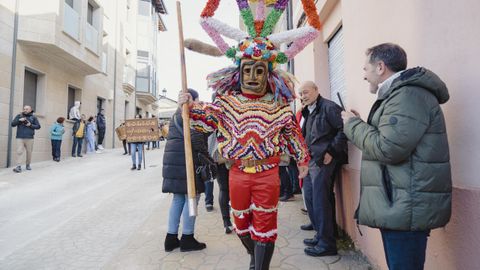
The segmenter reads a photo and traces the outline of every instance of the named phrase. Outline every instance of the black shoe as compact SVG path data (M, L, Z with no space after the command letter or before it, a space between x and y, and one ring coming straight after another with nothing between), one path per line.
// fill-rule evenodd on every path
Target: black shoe
M233 227L231 226L226 226L225 229L225 234L231 234L233 230Z
M12 170L16 173L21 173L22 171L21 166L17 166Z
M302 230L308 231L312 231L314 229L312 224L311 223L309 224L301 225L300 228Z
M78 153L77 157L83 157L83 155L79 154Z
M56 161L59 162L60 162L60 158L57 158Z
M187 235L183 234L180 241L180 251L183 252L194 251L201 250L206 248L206 244L204 243L199 242L194 238L193 234L189 235Z
M233 232L233 228L232 224L230 220L230 217L224 217L223 219L223 223L225 230L225 234L229 234Z
M318 241L316 238L306 238L308 239L304 239L303 242L306 246L312 247L316 245L317 245Z
M141 165L138 165L137 168L137 170L141 170Z
M293 194L296 194L294 195L298 194L302 194L302 193L301 189L299 189L294 191L293 190Z
M309 256L317 257L328 256L333 256L338 254L337 251L338 250L328 250L315 246L313 247L308 247L304 249L305 254Z
M27 163L26 168L26 170L32 170L29 163L28 165Z
M206 211L208 212L212 212L214 208L213 209L213 205L206 205Z
M279 198L279 200L283 202L290 201L294 199L294 196L292 195L285 195Z
M76 155L74 154L72 154L72 157L76 157Z
M178 234L169 234L167 233L164 244L165 251L168 252L172 251L177 248L180 247L180 242L178 238Z
M134 164L131 168L131 170L136 170L136 165Z
M305 208L301 208L300 211L303 213L301 214L307 215L308 213L306 209Z
M254 256L255 248L255 244L253 240L251 238L250 234L245 234L247 235L239 236L239 237L242 243L246 249L248 254L250 254L250 259L249 270L255 270L255 254Z
M253 269L257 269L268 270L269 268L271 259L273 255L275 243L271 242L264 243L255 241L255 247L254 251L255 261L255 268Z
M128 153L129 152L125 152L124 154L123 152L123 155L127 155Z

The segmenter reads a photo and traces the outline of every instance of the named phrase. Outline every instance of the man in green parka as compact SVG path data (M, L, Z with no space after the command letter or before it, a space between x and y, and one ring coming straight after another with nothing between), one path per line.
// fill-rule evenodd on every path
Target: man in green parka
M423 269L427 240L431 229L445 226L449 221L451 213L451 193L452 189L448 142L444 117L440 105L448 102L449 96L445 83L435 74L424 68L418 67L406 70L407 60L405 51L396 44L386 43L372 47L366 51L367 59L364 67L365 79L370 85L370 92L378 96L365 123L356 111L342 112L344 123L344 132L349 140L362 151L360 202L356 214L356 218L360 224L379 229L381 233L388 267L392 270L401 269Z

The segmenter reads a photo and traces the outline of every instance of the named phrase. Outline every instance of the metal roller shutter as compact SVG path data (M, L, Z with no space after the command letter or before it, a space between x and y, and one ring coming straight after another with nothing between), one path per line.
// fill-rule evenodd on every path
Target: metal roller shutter
M347 94L345 84L344 59L343 32L341 27L330 40L328 43L329 74L331 96L331 100L335 102L340 105L340 104L337 94L339 92L345 107L347 102Z

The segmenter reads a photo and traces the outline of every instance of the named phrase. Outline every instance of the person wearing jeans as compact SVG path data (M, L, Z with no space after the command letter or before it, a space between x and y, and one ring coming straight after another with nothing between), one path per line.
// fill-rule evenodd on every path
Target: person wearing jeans
M97 131L96 123L95 122L95 118L92 116L90 116L87 122L86 127L86 144L87 148L86 152L87 154L96 152L95 151L95 135Z
M427 239L430 230L445 226L450 220L452 209L452 180L447 131L441 105L449 100L448 88L438 75L423 67L407 68L407 54L399 45L391 43L383 43L367 49L364 67L364 78L369 84L369 93L377 95L377 99L372 106L368 118L364 121L355 110L343 111L344 131L349 140L362 151L362 159L360 175L360 196L359 203L355 216L358 224L380 229L382 237L387 265L390 270L401 270L405 269L420 270L424 268Z
M183 121L180 108L178 108L171 120L163 157L163 167L162 174L163 178L162 193L173 193L172 203L170 207L169 218L168 222L169 226L164 244L165 251L169 252L179 247L182 252L206 249L206 244L197 241L194 236L194 232L195 218L189 217L187 191L187 182L184 143L183 128ZM196 166L200 165L199 152L208 156L207 141L207 137L202 133L191 130L191 141L193 156L193 164ZM205 185L198 174L195 174L195 189L197 193L196 203L198 203L198 196L205 191ZM183 215L182 234L180 241L178 238L178 228L181 214ZM194 89L189 89L189 93L196 99L198 99L198 94Z
M144 142L131 142L130 144L129 142L132 162L132 166L131 170L141 170L141 162L142 164ZM142 115L138 114L135 117L135 119L142 119ZM137 154L138 156L138 163L137 160Z
M188 208L188 195L186 194L174 193L171 206L170 205L167 234L171 234L178 235L179 228L180 222L180 218L182 218L182 233L188 235L193 235L195 226L196 216L190 216ZM198 204L199 196L197 195L196 200L197 206Z
M406 269L417 270L422 270L425 260L425 252L427 245L427 239L430 234L430 230L416 231L400 231L384 229L380 229L381 234L384 245L384 249L385 255L389 269L396 270ZM407 260L404 258L410 258Z
M214 179L210 179L204 182L205 186L205 207L207 212L209 212L213 211L214 207L213 208L214 197L213 193L214 185Z
M131 155L132 163L133 164L131 170L141 170L141 167L143 155L143 151L144 143L142 142L132 142L131 144L130 142L131 152L130 150Z
M84 138L86 133L85 116L83 113L80 120L75 122L73 128L73 140L72 153L72 157L82 157L81 153L82 151L82 146Z
M65 119L64 117L59 117L55 123L52 126L50 130L51 136L52 152L52 156L53 160L59 162L59 160L60 162L62 137L65 131L64 128L63 123Z

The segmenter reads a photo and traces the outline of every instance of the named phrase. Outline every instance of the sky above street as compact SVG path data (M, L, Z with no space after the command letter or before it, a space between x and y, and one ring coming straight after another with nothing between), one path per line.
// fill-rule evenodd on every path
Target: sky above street
M177 100L178 93L181 89L181 72L179 52L179 44L177 18L176 1L172 0L164 0L168 14L162 17L168 31L159 33L158 51L159 49L159 63L158 72L159 76L158 93L161 94L164 87L167 91L167 97ZM214 57L203 55L186 50L187 79L189 88L196 89L200 94L200 100L205 101L209 101L211 97L211 91L207 89L206 76L210 73L227 66L232 63L227 57ZM213 42L208 35L204 32L199 23L200 18L200 14L207 0L181 0L184 38L193 38L213 44ZM236 1L230 0L224 0L221 3L214 17L238 29L239 21L239 13L236 5ZM234 40L224 39L231 45L237 44Z

